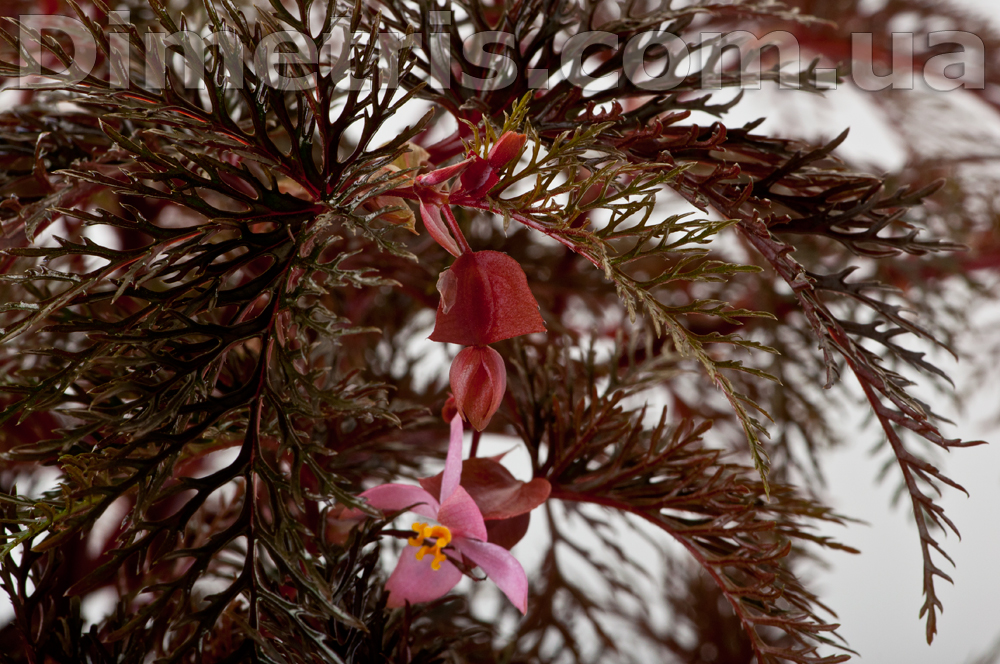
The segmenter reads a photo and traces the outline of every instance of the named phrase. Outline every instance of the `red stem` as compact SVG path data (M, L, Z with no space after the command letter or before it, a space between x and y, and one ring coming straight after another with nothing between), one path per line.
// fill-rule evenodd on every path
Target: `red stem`
M472 441L470 453L469 458L475 458L477 455L478 448L481 435L481 432L477 430L473 430Z
M543 233L559 242L576 253L582 256L598 268L602 267L598 260L586 252L584 248L553 229L547 227L524 214L515 211L510 214L511 218L528 227ZM483 201L478 201L467 196L462 196L452 203L472 209L496 213L496 208Z
M449 206L447 203L441 207L445 220L455 239L463 253L472 253L471 248Z

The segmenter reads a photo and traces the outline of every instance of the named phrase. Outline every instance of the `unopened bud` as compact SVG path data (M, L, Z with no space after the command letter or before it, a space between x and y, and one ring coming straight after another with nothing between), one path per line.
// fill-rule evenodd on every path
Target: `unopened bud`
M494 170L499 171L519 156L520 152L526 143L527 135L511 132L505 132L492 147L488 154L487 160Z
M450 380L456 407L463 418L477 431L482 431L488 424L493 415L499 407L506 389L506 369L502 357L493 349L487 346L476 346L463 349L453 361L450 372Z

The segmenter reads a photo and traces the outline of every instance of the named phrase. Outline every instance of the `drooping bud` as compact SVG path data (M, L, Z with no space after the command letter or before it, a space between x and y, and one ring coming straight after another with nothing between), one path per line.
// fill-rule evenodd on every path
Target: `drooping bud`
M442 296L437 313L435 328L429 338L434 341L460 344L466 346L483 346L521 335L545 331L545 326L538 309L538 305L528 286L526 275L516 260L502 253L489 250L463 253L439 279L438 286Z
M453 361L450 372L450 381L456 405L460 414L474 429L481 431L486 427L502 401L506 388L506 369L502 357L494 349L484 346L474 346L462 350Z

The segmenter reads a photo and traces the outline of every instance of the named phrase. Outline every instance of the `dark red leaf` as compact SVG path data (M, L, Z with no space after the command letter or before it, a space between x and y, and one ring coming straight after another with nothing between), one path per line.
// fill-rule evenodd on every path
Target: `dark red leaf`
M530 513L526 513L506 519L491 520L485 521L488 537L488 542L499 545L509 550L523 538L527 531L530 523Z

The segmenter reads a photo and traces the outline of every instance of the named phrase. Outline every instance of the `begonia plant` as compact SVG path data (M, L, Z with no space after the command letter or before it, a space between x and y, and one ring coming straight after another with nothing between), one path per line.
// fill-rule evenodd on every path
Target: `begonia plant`
M940 498L962 491L940 460L975 444L964 416L950 429L949 350L967 360L978 388L997 366L995 338L969 339L977 312L991 310L1000 260L990 135L976 134L1000 116L997 32L952 6L927 2L470 0L119 0L0 0L0 531L0 660L13 664L498 663L837 664L855 655L847 630L883 630L882 620L839 622L813 574L818 564L852 555L853 518L832 507L845 487L826 481L830 450L853 452L861 469L871 448L913 518L910 547L921 562L922 605L911 607L929 642L946 626L940 590L959 525ZM845 127L878 119L903 156L886 164L848 140ZM822 105L846 98L846 116ZM923 89L896 84L923 75Z

